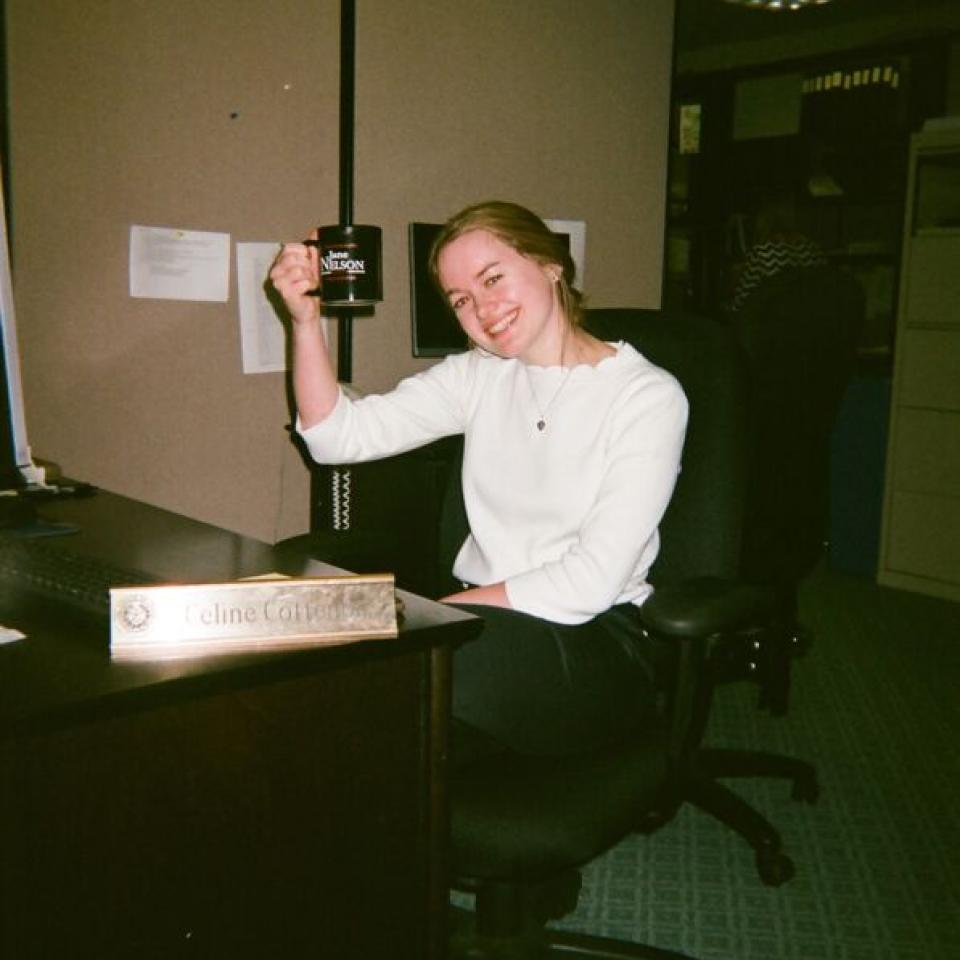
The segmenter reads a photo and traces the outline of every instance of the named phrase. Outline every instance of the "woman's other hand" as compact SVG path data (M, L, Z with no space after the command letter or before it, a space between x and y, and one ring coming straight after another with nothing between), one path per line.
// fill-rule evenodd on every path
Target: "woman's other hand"
M496 606L511 609L511 605L503 581L488 586L472 587L456 593L441 598L441 602L463 604L474 604Z

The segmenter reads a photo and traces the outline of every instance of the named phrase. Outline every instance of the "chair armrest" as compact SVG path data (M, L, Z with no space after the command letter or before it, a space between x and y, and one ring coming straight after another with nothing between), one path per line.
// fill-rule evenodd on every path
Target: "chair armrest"
M703 577L656 589L654 593L640 608L642 621L647 628L662 636L681 638L699 638L769 621L774 608L774 598L771 591L752 585L710 577Z

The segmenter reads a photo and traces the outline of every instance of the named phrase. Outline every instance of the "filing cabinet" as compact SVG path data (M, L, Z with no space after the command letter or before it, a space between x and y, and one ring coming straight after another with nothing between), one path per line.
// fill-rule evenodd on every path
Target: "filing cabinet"
M947 122L912 136L900 289L878 582L960 601L960 121L951 126Z

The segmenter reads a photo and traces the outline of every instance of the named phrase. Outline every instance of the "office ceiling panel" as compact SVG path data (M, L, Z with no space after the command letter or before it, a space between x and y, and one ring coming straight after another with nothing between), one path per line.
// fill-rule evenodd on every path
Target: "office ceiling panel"
M677 43L679 49L687 51L731 43L788 36L793 33L847 27L865 19L900 18L907 27L913 23L922 30L924 24L946 22L960 7L957 0L845 0L834 0L826 5L810 7L796 11L773 11L741 7L719 0L677 0Z

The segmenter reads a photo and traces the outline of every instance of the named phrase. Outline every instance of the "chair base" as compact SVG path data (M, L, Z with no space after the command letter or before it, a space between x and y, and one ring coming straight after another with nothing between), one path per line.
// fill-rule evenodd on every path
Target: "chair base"
M697 768L699 772L713 778L763 777L788 780L792 782L791 795L794 800L813 803L819 798L819 787L816 771L812 764L795 758L761 751L750 751L722 748L702 747L697 754Z
M697 754L697 769L684 783L683 798L740 834L754 851L758 875L767 886L779 886L792 878L795 872L793 862L781 849L781 836L766 818L726 786L714 778L758 777L785 779L792 781L791 795L794 800L811 803L818 799L819 788L814 767L804 761L769 753L711 748L703 748Z
M689 955L666 949L596 936L546 929L539 927L509 936L483 935L477 932L477 917L470 911L451 907L448 960L547 960L553 958L604 960L694 960Z

